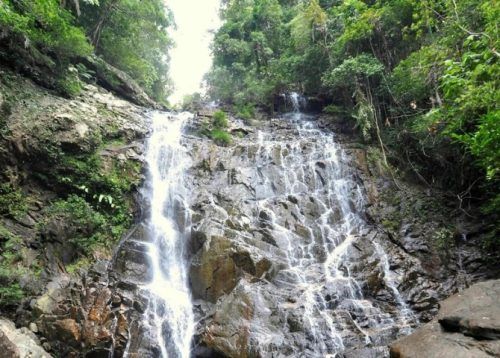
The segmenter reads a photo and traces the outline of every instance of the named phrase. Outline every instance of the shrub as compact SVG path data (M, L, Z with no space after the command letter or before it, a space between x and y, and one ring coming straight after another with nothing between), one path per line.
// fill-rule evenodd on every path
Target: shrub
M27 268L18 265L23 259L21 248L22 242L20 238L14 235L8 230L4 226L0 225L0 306L9 306L18 303L25 295L24 290L20 287L19 282L22 275L28 272Z
M229 145L232 141L231 134L226 131L218 129L215 129L210 132L210 136L217 144L224 145Z
M58 91L64 96L70 97L75 97L81 93L82 89L82 84L78 76L78 72L73 68L69 69L71 70L66 71L64 75L59 79L57 83Z
M215 112L212 119L212 126L213 124L214 128L219 129L227 128L228 126L228 121L227 116L223 111L219 110Z
M255 115L255 106L252 104L246 104L242 105L236 106L236 116L246 121L247 121L254 117Z
M76 195L71 195L65 200L60 200L53 203L47 210L47 216L42 223L42 229L55 219L64 222L67 229L67 234L71 243L85 254L88 255L98 246L106 246L106 240L109 235L109 230L104 216L92 208L83 198Z
M30 44L47 53L51 52L55 53L57 58L62 61L66 61L70 58L89 55L92 51L92 47L88 42L82 29L73 25L74 20L72 14L61 7L58 0L3 0L0 9L0 27L9 29L15 33L23 35L28 40L27 44Z
M20 287L19 283L13 283L5 286L0 286L0 306L9 306L14 305L20 302L24 298L25 294L24 290Z

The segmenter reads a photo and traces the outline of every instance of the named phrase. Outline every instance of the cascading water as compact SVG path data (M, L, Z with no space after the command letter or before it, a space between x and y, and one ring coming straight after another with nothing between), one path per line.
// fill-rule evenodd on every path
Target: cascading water
M270 121L230 149L218 147L210 142L182 135L183 124L189 117L188 113L178 115L155 112L152 117L152 132L147 149L149 176L144 192L151 209L147 225L150 241L146 244L154 278L144 286L151 296L144 318L161 357L189 357L194 327L193 309L189 290L187 260L184 251L187 235L191 230L191 209L195 211L193 230L208 230L226 243L219 250L234 242L262 256L269 256L276 266L265 279L245 288L245 307L252 307L251 323L245 324L242 332L261 356L278 356L339 357L346 352L369 347L372 356L388 356L387 344L400 335L408 334L417 321L399 291L400 277L393 271L384 240L380 240L378 231L365 220L365 193L358 183L350 157L330 132L319 129L314 118L300 112L301 99L297 94L290 97L294 111ZM233 250L223 255L224 261L235 260L236 266L246 267L248 261L240 262L245 255L235 255ZM222 299L223 306L214 315L238 314L235 302L225 306ZM218 268L202 267L203 277L218 277ZM220 163L210 170L210 155L219 156ZM190 147L190 156L202 162L191 163L183 143ZM203 246L200 253L209 253L210 239ZM210 263L211 257L206 261L196 259L190 264ZM218 340L217 335L210 331L208 338ZM204 295L206 291L197 291L196 298ZM227 283L213 282L217 288ZM235 232L234 227L246 228ZM223 297L231 297L228 290ZM213 326L224 329L224 324Z
M382 346L389 336L408 334L416 320L397 289L398 283L395 276L390 270L387 256L382 246L374 240L366 244L371 245L371 255L378 263L376 269L383 281L394 306L378 304L364 297L362 285L367 277L357 278L359 266L364 264L357 262L357 248L366 237L370 227L363 218L364 206L364 195L349 167L349 159L330 133L322 132L311 118L300 112L302 98L293 93L289 98L295 111L283 116L283 120L290 122L296 134L291 138L281 138L273 133L262 132L258 134L260 148L256 160L262 180L257 195L257 213L265 212L269 229L278 246L285 251L288 267L279 272L273 282L279 289L294 292L303 308L302 320L312 345L308 348L310 356L316 356L339 353L349 348L367 346ZM305 215L304 208L297 207L294 216L303 226L300 236L281 215L279 205L287 200L292 202L309 201L310 213ZM269 170L271 164L278 165L278 175ZM277 176L282 183L278 188L276 180ZM381 351L380 355L388 354Z
M190 211L186 202L189 193L185 187L183 178L184 172L189 163L189 159L181 143L183 124L192 115L188 113L176 114L153 112L151 120L152 132L148 141L146 158L149 174L144 195L150 206L150 214L147 224L149 237L148 250L153 279L144 288L151 293L151 299L145 316L161 352L161 357L189 358L190 354L190 346L194 328L194 322L188 282L185 255L185 246L190 224Z

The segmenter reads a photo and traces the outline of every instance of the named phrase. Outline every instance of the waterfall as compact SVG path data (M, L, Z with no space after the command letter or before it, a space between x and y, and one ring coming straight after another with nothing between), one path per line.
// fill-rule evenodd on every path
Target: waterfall
M335 136L318 128L313 118L301 112L305 102L298 94L292 94L288 97L294 111L284 115L280 120L289 122L294 132L293 136L285 136L274 133L258 132L259 149L256 164L263 176L261 194L257 199L257 212L265 212L271 232L279 247L285 250L288 267L279 272L274 282L281 290L294 290L298 287L298 300L303 308L302 319L307 334L314 343L308 354L315 356L338 353L355 346L379 346L397 331L396 335L408 334L416 319L398 291L398 280L390 270L387 254L375 237L367 235L374 230L364 219L365 203L363 190L357 182L348 155L335 140ZM370 260L378 262L374 269L394 303L391 307L364 297L362 286L366 280L361 271L358 254L360 245L364 245L371 254ZM300 207L296 204L294 215L304 228L305 233L300 233L278 214L283 209L278 207L290 197L296 202L301 200L306 203ZM279 175L268 168L274 165L278 166ZM305 214L304 206L311 206L311 214ZM275 182L278 176L282 184Z
M190 213L187 201L189 193L184 184L184 172L190 162L184 147L181 143L183 125L191 115L187 113L175 114L153 112L151 118L152 132L147 144L146 158L148 169L148 179L143 193L150 206L150 212L147 224L149 238L148 251L153 278L144 288L151 293L151 299L145 316L149 321L153 335L161 351L161 357L189 358L190 348L194 327L194 320L188 283L185 253L185 246L190 227Z
M298 95L287 96L293 111L271 120L229 149L183 135L183 125L192 115L152 112L152 131L147 146L146 158L149 170L144 195L149 207L146 225L149 239L147 243L152 279L143 286L150 298L144 317L153 344L157 345L157 356L188 358L195 325L190 290L185 246L191 229L191 209L194 213L193 230L213 230L237 250L249 250L259 257L267 256L278 265L270 275L250 285L245 301L256 315L242 328L256 352L263 356L273 356L282 349L293 356L337 356L355 349L369 349L374 356L388 356L387 344L399 336L409 333L418 321L398 289L402 279L391 268L391 257L380 231L366 220L365 192L352 164L352 159L333 133L319 129L314 117L300 112L307 103ZM221 162L214 171L199 171L201 164L213 152ZM238 315L233 305L220 306L216 302L214 308L216 315ZM227 260L240 260L234 251L220 253ZM241 228L231 232L228 222L241 222ZM209 254L209 240L199 254ZM207 338L217 340L217 335L209 332ZM227 291L219 301L232 296ZM188 171L201 177L184 176Z

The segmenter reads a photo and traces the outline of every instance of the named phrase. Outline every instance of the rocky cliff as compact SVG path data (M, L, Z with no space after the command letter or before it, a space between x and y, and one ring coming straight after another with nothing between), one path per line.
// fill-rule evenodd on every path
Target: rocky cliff
M234 119L230 122L231 143L222 146L201 134L211 113L188 122L183 142L189 153L185 187L192 193L186 200L188 207L177 207L178 225L183 228L186 209L192 220L186 257L197 325L193 345L194 356L265 357L323 356L341 350L344 357L388 357L390 344L425 323L436 318L442 300L476 282L499 276L494 268L495 254L481 252L482 223L449 204L443 194L415 183L394 169L384 166L378 149L361 143L346 124L333 118L294 114L252 121L252 126ZM0 162L2 166L0 194L0 314L9 320L0 320L0 346L13 357L37 356L92 357L158 357L161 353L148 325L150 294L141 287L152 278L146 247L148 237L141 212L149 210L141 196L144 140L148 133L147 110L118 98L98 85L86 85L82 93L73 99L62 98L3 68L0 85ZM470 331L471 324L445 316L456 331ZM395 344L391 354L407 355Z
M388 356L387 344L435 316L439 308L439 301L477 281L497 274L491 267L491 258L478 248L482 238L481 225L454 208L447 207L441 194L404 180L382 164L381 156L377 148L361 145L352 134L345 135L341 124L327 117L289 115L265 121L251 127L239 122L233 124L234 141L229 147L221 147L208 140L187 136L186 143L192 150L192 168L187 176L191 179L193 220L191 272L190 276L199 324L196 338L199 355L221 354L229 357L276 356L320 356L340 350L347 357Z

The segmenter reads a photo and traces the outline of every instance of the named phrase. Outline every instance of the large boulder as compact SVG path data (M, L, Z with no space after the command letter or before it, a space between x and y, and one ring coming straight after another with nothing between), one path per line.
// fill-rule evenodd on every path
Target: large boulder
M139 105L151 107L156 107L158 106L130 76L124 72L114 67L98 57L89 57L85 59L85 65L92 69L96 75L98 84L105 88L134 103Z
M26 358L30 357L43 358L51 358L51 356L41 347L39 342L35 335L26 328L16 329L14 323L4 319L0 319L0 356L12 358Z
M397 341L391 346L390 353L392 358L416 358L420 357L433 358L441 358L496 357L500 356L500 294L500 280L493 280L476 284L460 293L453 295L441 303L441 308L436 318L431 322L425 325L412 334Z

